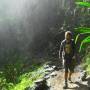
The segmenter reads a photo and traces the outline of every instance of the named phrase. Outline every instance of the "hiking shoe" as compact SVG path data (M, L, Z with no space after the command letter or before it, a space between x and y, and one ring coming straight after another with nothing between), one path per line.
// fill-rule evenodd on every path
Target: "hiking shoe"
M68 79L70 83L73 83L70 77L69 79Z
M71 81L71 77L69 77L68 80Z
M68 84L66 82L65 85L64 84L63 89L67 89L68 88Z

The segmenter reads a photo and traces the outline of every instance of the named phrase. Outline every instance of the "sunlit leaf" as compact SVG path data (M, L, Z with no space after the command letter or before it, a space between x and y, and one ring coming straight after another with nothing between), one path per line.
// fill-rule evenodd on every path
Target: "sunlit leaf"
M88 2L76 2L77 5L86 7L90 7L90 3Z
M90 43L90 36L89 36L85 38L81 43L79 51L80 53L81 51L84 46L83 45L87 43Z
M81 33L90 33L90 28L84 27L79 27L78 29L77 27L75 31Z

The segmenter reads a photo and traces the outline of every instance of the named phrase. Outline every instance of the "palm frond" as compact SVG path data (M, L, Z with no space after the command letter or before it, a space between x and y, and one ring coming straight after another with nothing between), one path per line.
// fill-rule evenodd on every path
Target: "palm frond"
M84 46L83 45L87 43L90 43L90 36L89 36L85 38L81 43L79 51L80 53L81 51Z
M76 5L87 7L90 7L90 3L88 2L76 2Z

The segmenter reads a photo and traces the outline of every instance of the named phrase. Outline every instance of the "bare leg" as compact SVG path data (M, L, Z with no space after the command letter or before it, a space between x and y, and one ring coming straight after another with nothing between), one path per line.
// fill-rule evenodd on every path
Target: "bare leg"
M70 72L69 75L69 81L71 81L71 77L73 73L74 72Z
M65 78L64 76L65 80L65 84L63 88L66 89L68 87L67 80L68 76L68 72L65 72Z
M65 82L67 82L68 74L68 72L65 72Z

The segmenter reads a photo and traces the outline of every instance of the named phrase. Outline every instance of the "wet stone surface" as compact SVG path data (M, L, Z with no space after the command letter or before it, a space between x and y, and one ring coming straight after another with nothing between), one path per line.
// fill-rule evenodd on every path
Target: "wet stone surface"
M64 69L61 69L61 68L54 65L47 65L44 67L46 71L47 72L43 78L44 79L40 79L36 81L35 80L35 85L34 89L26 89L29 90L65 90L63 89L64 81ZM71 84L68 80L68 86L67 90L90 90L90 77L87 77L87 75L86 71L84 71L80 65L75 68L75 72L72 76L72 82Z

